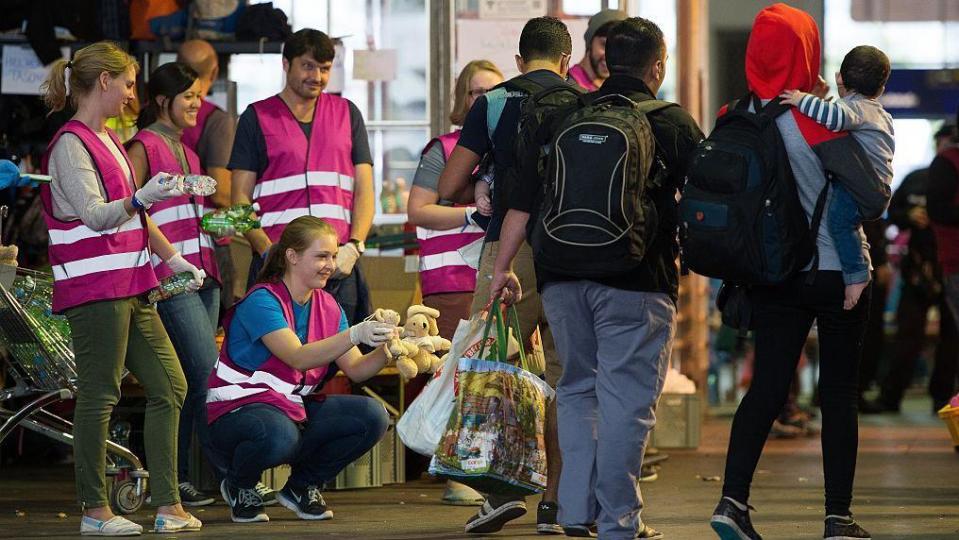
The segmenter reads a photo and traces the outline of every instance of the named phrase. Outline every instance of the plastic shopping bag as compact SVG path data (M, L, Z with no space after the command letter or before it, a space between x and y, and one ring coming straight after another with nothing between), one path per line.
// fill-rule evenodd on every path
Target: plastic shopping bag
M554 397L552 389L529 371L526 356L520 347L520 366L509 365L507 347L502 346L508 337L497 300L486 325L480 354L472 358L460 358L457 363L456 392L456 406L440 441L430 470L434 473L469 485L483 492L508 493L525 495L544 491L546 484L545 420L547 402ZM497 329L489 356L483 353L490 328L495 321ZM514 309L510 314L520 334Z

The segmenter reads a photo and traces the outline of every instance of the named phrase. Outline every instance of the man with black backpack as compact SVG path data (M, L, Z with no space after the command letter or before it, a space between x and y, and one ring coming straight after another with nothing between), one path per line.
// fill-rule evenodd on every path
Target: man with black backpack
M598 536L611 539L662 538L661 534L641 521L642 502L636 482L640 475L647 435L655 422L654 409L663 386L674 333L678 284L677 199L689 157L703 134L689 114L674 104L654 99L665 77L666 47L662 31L651 21L632 17L611 27L607 36L606 57L612 75L600 89L525 127L520 139L532 137L507 196L508 211L503 227L490 296L503 294L507 301L519 301L530 291L516 276L513 258L529 236L535 261L537 280L564 371L557 390L559 432L564 464L559 487L560 523L568 536Z
M796 366L813 322L817 323L820 361L819 382L825 488L825 540L872 538L852 517L851 506L858 442L857 404L859 359L870 301L868 288L853 309L844 309L845 288L839 257L828 228L830 183L840 181L856 202L864 219L874 219L883 213L891 196L857 141L846 132L832 132L777 100L784 89L799 88L809 93L820 79L820 35L812 16L779 2L758 12L747 45L745 64L749 95L723 110L715 129L696 151L681 204L684 258L691 269L739 286L742 312L752 314L739 322L751 323L755 339L755 365L751 386L738 408L732 425L721 499L711 518L711 526L723 540L761 540L751 523L748 502L753 475L773 421L781 411L796 371Z
M499 85L477 100L468 113L458 143L450 155L438 182L438 193L441 199L464 204L473 202L473 187L470 182L473 171L485 155L490 154L493 174L492 191L493 212L487 228L471 311L476 314L488 304L493 262L499 249L500 230L506 213L505 194L508 190L515 161L515 144L522 103L532 94L557 88L561 92L555 96L580 94L575 86L565 80L572 52L572 40L565 25L554 17L537 17L529 20L522 30L516 62L521 75ZM556 521L556 484L561 463L556 435L555 405L547 410L546 448L548 463L547 488L537 509L537 531L544 534L563 534ZM507 522L526 514L524 498L490 493L480 511L466 523L466 532L479 534L499 531ZM525 344L539 324L546 361L545 381L554 387L561 371L556 358L552 338L538 296L531 295L516 306ZM535 289L535 279L531 257L527 251L517 263L517 272L524 283Z

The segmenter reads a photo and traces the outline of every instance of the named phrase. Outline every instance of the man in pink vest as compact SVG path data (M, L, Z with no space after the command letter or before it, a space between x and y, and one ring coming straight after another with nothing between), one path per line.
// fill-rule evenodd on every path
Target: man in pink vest
M232 149L236 127L236 118L207 99L210 89L219 76L218 56L212 45L205 40L189 40L182 44L177 53L177 61L188 65L198 73L202 103L198 113L196 126L184 129L181 141L199 156L202 170L217 181L217 191L206 200L214 207L221 208L231 205L231 172L227 167ZM250 264L249 243L242 236L217 240L215 248L217 264L220 270L222 281L221 307L225 309L231 306L235 300L243 296L246 290L247 273Z
M587 29L584 35L585 45L585 53L580 62L569 69L569 78L585 90L591 92L597 90L610 75L606 62L605 47L607 33L614 23L627 19L627 15L624 11L612 9L604 9L592 16L589 20Z
M286 86L279 94L250 105L240 118L228 169L232 171L232 204L256 203L262 227L245 233L254 251L250 278L255 278L264 256L288 223L299 216L310 215L324 219L336 230L340 246L336 261L337 271L326 287L344 309L351 324L362 320L369 312L368 291L357 262L362 254L374 213L374 186L372 180L372 161L362 114L353 103L341 97L323 92L328 82L335 52L332 41L325 33L312 29L302 29L284 41L283 68L286 75Z

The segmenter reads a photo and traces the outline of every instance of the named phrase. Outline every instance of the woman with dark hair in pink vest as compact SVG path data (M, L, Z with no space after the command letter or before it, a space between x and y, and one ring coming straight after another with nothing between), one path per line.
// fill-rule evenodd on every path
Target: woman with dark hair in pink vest
M176 482L177 424L186 389L183 372L155 307L141 302L139 297L159 284L150 259L154 253L174 272L200 272L171 246L143 210L183 194L160 173L137 189L133 181L133 167L117 136L105 126L107 118L118 116L122 108L134 100L137 62L113 43L99 42L77 51L72 61L56 60L43 87L45 103L55 112L64 109L69 98L77 113L54 135L41 167L54 181L40 189L49 233L49 257L54 278L53 311L65 314L70 323L78 378L73 432L77 494L83 510L80 531L82 535L123 536L140 535L143 527L113 513L108 503L104 474L107 432L111 413L120 398L120 382L126 366L145 389L147 399L144 432L153 505L158 506L154 527L157 532L198 531L202 524L182 508Z
M180 294L158 302L157 309L174 346L188 384L186 397L181 412L178 434L177 472L179 493L184 506L201 506L214 503L214 499L199 492L189 480L190 451L195 430L202 447L207 448L205 412L206 382L218 355L215 338L219 312L220 279L215 257L213 238L201 229L201 220L209 197L186 194L153 205L148 211L149 216L184 259L197 268L202 285L196 293ZM196 123L200 101L199 82L196 72L184 64L173 62L162 65L152 72L147 86L148 100L137 121L139 132L127 145L138 185L156 174L188 175L202 173L198 155L180 140L184 129ZM173 275L174 271L155 254L152 261L157 278L161 280Z
M319 394L320 387L339 370L355 382L375 376L388 361L384 345L399 329L387 323L366 321L350 327L345 314L332 295L323 290L336 268L337 230L320 218L304 215L289 223L273 246L253 288L224 316L225 340L208 385L207 408L212 446L229 466L220 489L235 522L269 521L256 485L265 469L287 463L293 467L286 485L276 495L278 502L306 520L324 520L333 517L318 488L379 442L388 425L388 417L381 403L365 396ZM364 356L356 346L361 343L375 349Z
M419 274L424 304L438 310L441 315L437 322L440 335L451 339L459 320L468 318L476 281L476 268L465 261L459 250L484 237L484 232L474 219L477 208L470 206L457 206L439 199L437 183L446 161L459 138L459 129L431 140L424 150L413 181L408 203L409 222L417 226L417 236L420 246L420 259ZM486 59L468 62L457 78L454 93L454 104L450 119L454 125L461 125L476 99L504 80L502 74L494 64ZM460 505L482 505L484 498L479 493L465 485L449 481L442 500L445 504ZM425 381L412 381L413 388L407 388L407 396L414 395L424 385Z

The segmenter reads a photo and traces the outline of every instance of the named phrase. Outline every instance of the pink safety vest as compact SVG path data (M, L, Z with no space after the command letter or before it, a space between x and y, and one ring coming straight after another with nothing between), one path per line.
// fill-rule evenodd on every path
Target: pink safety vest
M570 77L581 87L587 91L590 92L598 90L598 88L589 77L584 69L578 63L570 68L568 72Z
M92 302L134 297L159 285L151 264L144 214L139 213L121 225L104 231L94 231L78 220L62 221L54 217L50 185L43 185L41 189L44 217L49 233L48 252L54 278L52 308L55 313L60 313L70 308ZM79 138L92 158L108 201L120 200L132 195L132 181L100 138L82 122L70 120L54 135L42 160L42 172L47 175L50 155L60 137L65 133L71 133ZM111 140L122 152L130 171L132 167L122 145L114 132L108 129Z
M349 241L353 197L354 165L352 161L352 133L348 101L338 96L322 93L317 101L312 122L311 138L307 140L297 120L278 95L252 104L265 141L268 164L266 169L257 180L253 194L253 201L259 204L261 221L264 231L273 242L277 242L286 224L303 215L310 215L324 219L334 227L342 245Z
M195 152L197 151L198 142L202 135L206 122L212 113L219 108L214 104L206 100L203 100L197 115L197 121L195 126L184 129L181 139L181 142Z
M204 197L185 195L153 204L148 212L154 222L177 251L190 263L205 271L207 275L220 283L220 277L215 258L213 239L201 229L201 218L205 212ZM200 174L202 169L197 154L187 146L183 144L184 153L190 168L190 172L183 171L177 159L161 136L148 130L141 130L132 138L143 145L147 157L149 169L148 179L161 172L176 174ZM155 253L151 259L158 279L164 279L174 273Z
M433 230L417 226L417 237L420 247L420 278L423 295L460 292L474 292L477 271L466 263L458 250L483 237L485 231L474 225L446 230ZM448 159L460 136L460 130L439 137L426 146L426 150L437 141L442 145L445 158Z
M266 403L279 409L295 422L306 421L303 397L312 394L323 381L330 366L325 366L304 371L294 369L272 354L258 369L252 372L238 366L231 358L228 347L231 323L238 303L226 313L223 324L226 334L218 361L208 380L207 409L209 423L238 408L253 403ZM335 335L338 331L342 313L340 307L331 295L322 290L315 289L312 296L306 343L318 341ZM256 290L266 289L279 301L290 329L295 332L296 324L293 308L293 301L285 284L281 282L262 283L253 287L240 303Z

